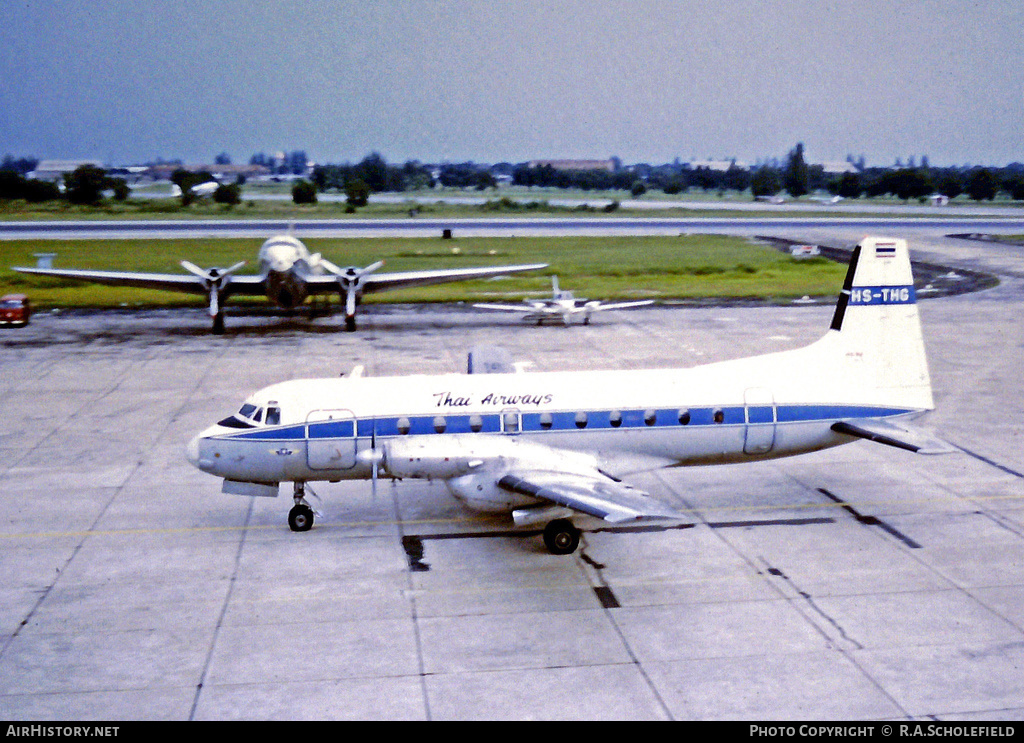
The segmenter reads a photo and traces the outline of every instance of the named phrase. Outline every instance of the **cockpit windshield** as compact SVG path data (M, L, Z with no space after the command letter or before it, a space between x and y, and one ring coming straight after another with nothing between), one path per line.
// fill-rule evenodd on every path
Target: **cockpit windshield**
M280 425L281 416L280 407L273 405L269 405L265 408L251 403L244 403L237 413L219 422L219 425L235 428L251 428L264 425L269 426L275 426Z

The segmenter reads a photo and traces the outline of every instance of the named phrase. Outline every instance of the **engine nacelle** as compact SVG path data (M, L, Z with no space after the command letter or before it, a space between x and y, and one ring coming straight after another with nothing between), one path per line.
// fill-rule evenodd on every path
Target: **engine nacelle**
M418 437L406 440L392 441L386 445L382 464L384 471L388 476L398 478L447 479L463 475L482 464L481 460L464 451L461 447L453 447L452 442L439 442L429 437Z
M473 510L486 513L505 513L521 507L536 505L537 499L510 492L499 487L493 473L487 470L446 480L446 484L453 496Z

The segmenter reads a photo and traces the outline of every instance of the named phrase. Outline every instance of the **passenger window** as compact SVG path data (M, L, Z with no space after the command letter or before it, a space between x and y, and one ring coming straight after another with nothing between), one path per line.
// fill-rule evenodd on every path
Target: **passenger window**
M652 410L647 410L644 414L644 423L649 426L653 426L656 422L657 418L656 415L656 411Z
M683 409L678 412L678 422L682 425L688 425L691 420L691 416L689 410Z
M586 413L581 411L576 414L575 419L575 423L576 427L581 429L586 427L588 422L588 417Z
M442 416L436 416L433 421L434 430L438 433L444 433L446 429L446 419Z
M519 413L510 411L503 414L503 431L507 433L519 433Z
M475 414L470 416L469 421L470 430L473 432L480 432L483 427L483 421L481 415Z
M623 418L620 411L615 410L611 412L609 418L609 422L612 427L617 427L621 426Z
M539 423L540 427L544 430L551 430L553 423L552 415L548 412L542 412L539 417Z
M398 419L397 424L397 429L400 434L405 435L409 433L411 429L411 423L408 417L403 417Z
M713 419L716 424L720 424L724 422L724 411L720 409L716 409L713 415Z

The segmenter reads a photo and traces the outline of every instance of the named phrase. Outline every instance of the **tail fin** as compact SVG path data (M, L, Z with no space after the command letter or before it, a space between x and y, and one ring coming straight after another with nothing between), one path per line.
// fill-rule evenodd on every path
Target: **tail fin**
M906 240L875 237L867 237L854 250L828 335L824 340L832 352L846 357L841 369L851 388L870 389L875 402L928 411L934 407L908 248Z

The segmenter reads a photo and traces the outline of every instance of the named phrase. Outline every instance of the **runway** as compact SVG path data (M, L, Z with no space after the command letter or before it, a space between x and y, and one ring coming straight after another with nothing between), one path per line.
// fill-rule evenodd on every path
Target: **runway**
M43 314L24 330L3 330L0 540L0 716L10 720L375 719L1021 720L1024 714L1024 463L1020 455L1024 416L1024 259L1019 248L960 240L889 222L885 232L904 231L916 256L999 273L1001 286L981 293L922 300L920 308L938 409L920 422L958 447L954 455L921 457L864 442L805 457L728 467L663 470L630 480L688 515L670 526L589 531L576 555L552 557L536 535L462 509L440 483L384 483L374 497L368 483L316 485L317 527L301 535L287 530L288 497L255 499L219 494L219 482L187 464L183 447L194 433L234 410L251 391L283 378L345 374L359 363L375 376L463 371L470 346L499 343L538 370L684 366L804 345L826 332L831 306L646 308L602 315L589 326L537 327L456 307L365 306L358 333L338 333L339 318L293 319L259 315L232 318L225 336L210 336L204 310ZM846 243L864 224L772 225L787 237Z
M529 235L563 235L722 233L748 234L752 231L856 230L863 233L896 229L910 234L941 234L963 232L1024 233L1024 213L1017 209L1006 209L1006 217L970 216L930 217L909 215L841 216L703 217L627 217L462 218L442 219L413 217L397 219L345 219L247 220L231 219L163 220L0 222L0 239L83 239L225 237L266 237L291 230L299 237L373 237L384 236L439 237L448 229L454 238Z

